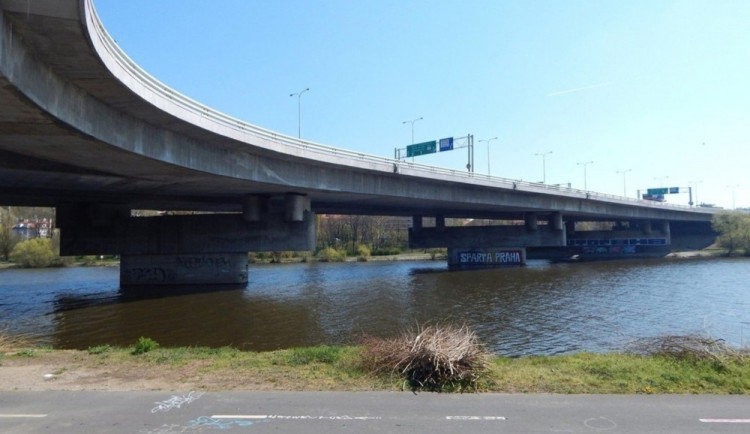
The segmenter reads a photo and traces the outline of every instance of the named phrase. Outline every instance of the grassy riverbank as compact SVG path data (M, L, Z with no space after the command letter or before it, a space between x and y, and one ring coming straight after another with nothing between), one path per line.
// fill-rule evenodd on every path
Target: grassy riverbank
M307 390L399 390L409 389L403 378L390 374L375 374L362 367L363 348L325 346L264 352L245 352L230 348L153 348L136 355L138 347L122 348L103 346L81 351L25 347L6 342L0 345L0 390ZM750 394L750 361L746 356L703 360L691 357L580 353L571 355L514 358L492 357L470 391L514 393L603 393L636 394L677 393ZM460 391L448 386L444 391Z

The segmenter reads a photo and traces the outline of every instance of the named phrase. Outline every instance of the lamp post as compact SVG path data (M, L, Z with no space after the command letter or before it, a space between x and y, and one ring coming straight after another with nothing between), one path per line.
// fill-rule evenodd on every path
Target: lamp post
M619 174L621 173L623 176L623 196L626 197L627 197L626 179L626 175L627 173L632 171L632 169L624 169L626 170L618 171L616 172Z
M697 205L699 205L697 191L697 185L703 182L703 180L692 180L694 181L690 181L691 187L691 193L692 199L691 197L691 202L693 202ZM693 204L694 203L689 204L692 206Z
M664 180L669 178L669 176L663 176L661 177L655 177L652 179L660 181L659 182L659 187L663 187L664 182L663 182Z
M309 88L305 88L305 89L299 92L290 94L290 97L297 96L298 98L298 138L301 138L301 95L305 92L309 91L310 89Z
M417 119L403 121L402 124L412 123L411 124L411 143L414 144L414 123L420 120L423 120L423 117L418 117L420 118L415 118Z
M740 187L740 185L736 184L734 185L728 185L727 187L731 189L732 193L732 209L735 210L736 210L735 196L736 188Z
M589 161L587 162L580 162L576 164L578 165L582 165L584 168L584 191L588 192L587 183L587 167L589 164L593 164L593 161Z
M495 137L488 139L484 140L484 139L478 141L479 143L484 142L488 143L487 144L487 156L488 176L490 176L490 146L489 148L490 141L499 139L497 138L499 137Z
M543 165L543 179L542 183L546 185L546 155L553 153L553 151L546 151L548 152L540 153L535 153L535 156L540 156L542 157Z

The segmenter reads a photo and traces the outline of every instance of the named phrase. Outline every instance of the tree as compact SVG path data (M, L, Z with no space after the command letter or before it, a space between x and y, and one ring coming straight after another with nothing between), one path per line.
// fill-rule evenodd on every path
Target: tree
M712 220L712 228L719 233L718 241L719 245L728 249L728 254L731 254L738 250L743 250L745 255L750 255L750 215L738 212L724 211L715 214Z
M5 261L9 261L10 254L13 249L19 241L18 237L14 234L13 234L11 225L0 224L0 258Z

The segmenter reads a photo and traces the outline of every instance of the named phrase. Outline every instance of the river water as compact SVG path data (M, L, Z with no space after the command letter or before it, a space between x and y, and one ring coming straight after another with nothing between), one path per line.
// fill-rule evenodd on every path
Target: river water
M554 354L586 350L597 352L615 351L634 338L693 333L724 339L736 347L750 343L750 258L713 258L709 259L664 259L565 264L532 261L524 268L449 271L442 262L321 263L250 266L250 283L244 288L169 296L133 296L119 292L119 267L80 267L38 270L0 269L0 331L27 336L57 348L86 348L102 344L131 345L141 336L152 338L164 346L233 346L247 350L265 350L322 344L349 344L364 334L390 336L425 322L448 321L464 323L474 328L493 352L509 356Z

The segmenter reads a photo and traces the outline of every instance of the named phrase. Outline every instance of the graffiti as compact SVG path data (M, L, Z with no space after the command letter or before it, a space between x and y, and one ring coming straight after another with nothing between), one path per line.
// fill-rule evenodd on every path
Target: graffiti
M218 268L223 268L231 266L231 261L228 257L222 256L207 256L178 256L177 261L178 265L188 269L203 268L203 267Z
M154 429L141 429L138 434L181 434L195 432L201 432L202 428L199 426L184 426L176 424L166 424Z
M596 418L591 418L584 420L583 424L587 427L593 430L598 432L603 431L615 430L618 426L616 422L610 419L603 416Z
M625 246L590 246L582 247L582 252L588 254L633 254L637 253L637 247L634 245L627 245Z
M158 267L132 267L134 268L129 268L123 271L123 280L127 282L138 282L159 283L168 282L174 280L174 271Z
M484 265L522 265L525 261L525 253L523 249L503 249L499 250L493 249L471 249L473 250L463 251L457 250L450 253L449 262L456 264L467 265L475 264Z
M202 416L189 422L191 426L198 427L205 427L213 429L229 429L236 426L239 427L250 426L254 424L254 422L245 420L235 419L226 419L204 416Z
M197 392L191 391L189 394L181 396L173 395L170 399L163 401L154 403L158 405L151 410L151 413L155 413L161 411L169 411L174 408L180 408L184 404L188 404L200 398L205 392Z

